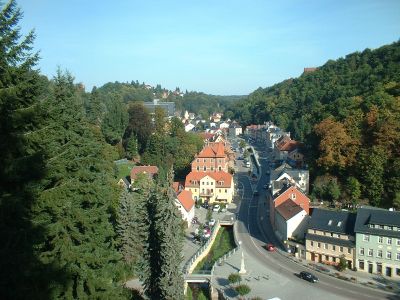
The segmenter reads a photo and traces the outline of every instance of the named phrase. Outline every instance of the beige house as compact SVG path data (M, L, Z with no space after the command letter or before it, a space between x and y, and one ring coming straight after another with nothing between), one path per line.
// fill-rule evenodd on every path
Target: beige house
M203 201L208 201L208 203L219 202L227 203L231 203L234 195L234 184L232 175L226 172L220 171L218 172L191 172L186 176L185 185L185 190L192 192L193 198L196 201L200 199Z
M354 227L356 218L356 214L345 211L333 211L322 209L314 209L309 223L305 239L306 241L306 259L311 261L333 265L337 265L339 262L342 256L346 259L348 268L353 268L355 259L355 242Z

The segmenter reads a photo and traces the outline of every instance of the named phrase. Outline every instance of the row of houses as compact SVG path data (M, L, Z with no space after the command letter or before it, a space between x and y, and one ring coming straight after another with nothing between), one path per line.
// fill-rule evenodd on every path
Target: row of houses
M357 213L353 213L346 211L334 211L323 209L314 209L309 221L305 238L305 258L312 261L334 265L338 265L341 256L346 259L348 267L360 271L377 274L400 279L400 212L372 207L363 207L357 209Z
M342 256L346 261L348 267L357 270L391 277L400 278L400 212L370 207L359 208L356 213L345 211L335 211L311 207L308 196L309 190L309 173L304 162L304 145L291 139L289 133L285 133L271 123L266 123L262 125L251 125L246 128L246 133L253 139L265 144L273 162L269 171L270 175L268 199L270 206L269 210L271 223L277 237L287 245L288 250L307 260L333 265L338 265Z

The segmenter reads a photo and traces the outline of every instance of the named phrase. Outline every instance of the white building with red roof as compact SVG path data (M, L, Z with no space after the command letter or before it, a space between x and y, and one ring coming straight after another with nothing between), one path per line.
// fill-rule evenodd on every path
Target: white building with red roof
M208 201L210 203L216 202L231 203L234 195L234 184L232 175L228 173L223 171L211 172L205 172L191 171L186 177L185 186L185 190L192 192L193 198L196 201L200 199L204 201Z
M182 215L182 219L188 223L189 227L195 215L195 201L194 201L192 196L192 192L187 190L181 190L177 195L177 197L175 201L175 204L178 208Z

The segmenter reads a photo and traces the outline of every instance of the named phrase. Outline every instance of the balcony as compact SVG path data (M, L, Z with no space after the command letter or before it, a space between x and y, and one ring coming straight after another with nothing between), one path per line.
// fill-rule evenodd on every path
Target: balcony
M213 197L214 195L214 193L210 190L206 190L204 191L200 191L200 197Z

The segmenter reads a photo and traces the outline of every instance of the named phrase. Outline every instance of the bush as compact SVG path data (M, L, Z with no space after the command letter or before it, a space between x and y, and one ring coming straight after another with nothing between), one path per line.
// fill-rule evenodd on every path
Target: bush
M243 296L249 293L250 293L251 290L249 286L245 284L242 284L237 286L236 285L235 289L237 293L241 296Z
M198 300L207 300L207 297L204 295L203 291L200 291L197 297Z
M347 262L344 256L342 255L340 258L339 264L337 265L337 269L340 271L342 271L346 269L347 267Z
M240 274L236 273L233 273L228 276L228 281L229 279L230 284L235 284L241 281L241 277Z

